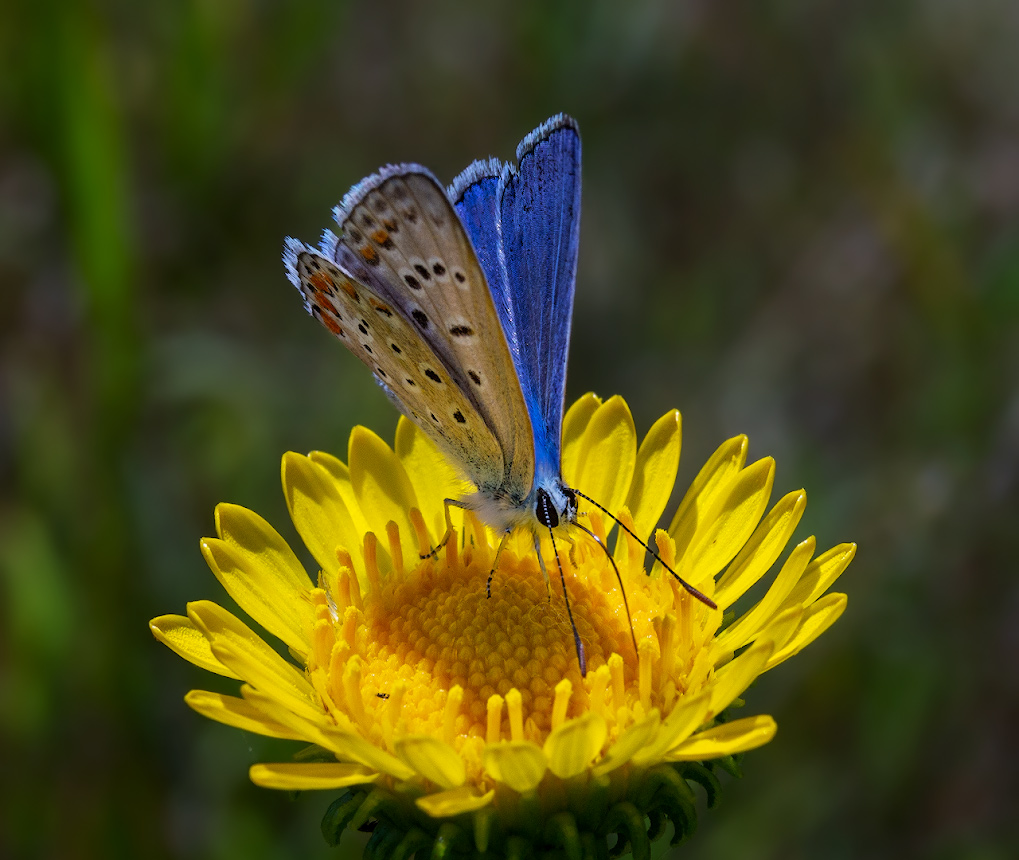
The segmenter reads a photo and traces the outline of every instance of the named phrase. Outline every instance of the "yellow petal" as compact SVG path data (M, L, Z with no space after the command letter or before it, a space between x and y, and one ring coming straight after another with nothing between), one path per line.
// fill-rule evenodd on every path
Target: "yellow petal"
M714 595L715 602L722 610L726 609L755 584L773 565L790 539L801 518L806 505L806 494L802 489L787 494L772 508L725 572L719 577Z
M397 756L405 763L427 779L445 789L455 788L463 784L466 778L465 764L459 754L449 745L435 737L423 735L402 737L395 742L394 747Z
M666 758L671 761L695 760L700 761L740 753L762 746L773 738L777 727L773 718L767 715L761 715L741 719L717 726L693 736L669 752Z
M293 452L287 452L282 459L282 483L291 518L304 543L324 572L334 573L338 568L336 550L340 546L350 554L363 587L365 580L362 553L364 531L358 529L346 505L339 494L335 481L326 469L304 456Z
M640 766L656 763L661 759L665 752L687 738L693 731L706 722L711 702L711 689L706 689L695 695L683 699L666 718L655 735L644 748L638 751L633 757L634 764Z
M445 498L458 499L470 491L470 485L459 476L433 442L406 417L401 415L397 428L395 444L395 453L403 465L416 495L420 510L436 544L441 539L446 531L444 504ZM462 529L463 510L453 507L450 512L455 528Z
M657 524L672 494L678 469L681 446L681 418L678 410L672 410L654 424L642 442L636 456L636 464L626 505L633 516L634 531L645 540ZM626 551L626 541L619 540L615 552L616 561L621 561Z
M571 487L577 487L578 466L580 458L581 442L588 425L602 402L594 393L587 393L572 404L564 416L562 434L562 470L564 481Z
M648 716L624 730L617 740L609 749L604 757L592 770L593 776L598 776L608 773L631 760L640 750L644 749L658 731L661 723L660 716L658 710L652 710Z
M208 671L228 677L238 679L237 675L219 662L213 654L208 641L202 632L195 627L187 617L176 615L164 615L150 620L150 629L156 639L189 662Z
M290 728L304 739L336 754L339 758L360 763L375 771L387 774L399 780L411 779L415 772L395 756L352 732L340 730L328 722L324 713L320 714L317 719L296 713L288 706L248 685L243 685L241 693L256 709L277 722Z
M349 469L346 464L330 453L321 451L311 451L307 456L311 461L325 469L329 474L340 497L350 517L354 533L363 534L368 531L368 524L362 512L350 479Z
M775 649L773 643L767 640L760 640L729 663L717 671L711 689L711 702L708 714L712 716L717 715L732 703L761 673L765 664Z
M309 647L308 639L314 618L310 597L312 584L300 562L280 535L260 517L239 506L221 504L216 507L217 531L222 538L203 538L201 548L207 563L225 589L252 619L296 651L306 653Z
M591 712L566 722L551 731L544 744L543 751L549 763L549 769L557 776L564 779L577 775L587 769L594 758L600 751L607 737L607 726L603 717Z
M843 543L820 555L812 561L788 597L785 604L800 603L808 604L814 601L832 585L855 557L857 547L855 543Z
M582 439L575 486L614 514L618 512L628 496L636 460L636 433L631 413L625 401L620 396L614 396L599 407L589 422Z
M470 786L462 786L454 789L418 798L415 802L418 807L431 817L442 818L475 811L488 805L494 797L494 789L482 795L475 794L476 789Z
M732 624L717 637L713 646L713 654L732 653L749 642L780 612L786 598L804 572L813 553L817 541L811 536L795 547L763 598L751 609Z
M242 684L240 692L246 702L266 720L284 726L305 742L315 744L329 750L329 744L322 731L324 714L310 715L306 712L296 713L288 703L282 703L277 699L256 689L248 684Z
M185 697L186 704L201 715L227 725L246 731L267 736L295 740L306 740L304 735L268 717L245 699L202 690L192 690Z
M702 468L684 496L667 531L676 543L677 558L682 556L691 539L705 519L715 497L744 466L748 444L747 436L740 435L724 442Z
M795 605L775 615L765 628L761 630L759 637L771 641L774 645L773 654L762 673L771 665L774 655L787 644L801 625L804 615L804 607L800 605Z
M264 788L295 790L337 789L355 785L371 783L378 779L380 775L360 764L332 762L310 763L265 763L253 765L248 772L251 781Z
M377 434L362 426L356 426L350 434L348 457L351 481L362 510L368 521L369 529L381 538L386 534L386 526L391 521L396 523L402 535L412 536L414 532L408 515L409 509L420 505L406 471L396 454ZM411 540L404 540L403 547L405 564L410 566L419 562L417 548Z
M529 741L506 741L487 745L483 752L483 762L486 773L497 781L505 784L515 791L525 794L538 786L548 768L548 762L541 748Z
M209 601L198 601L187 604L189 618L208 637L214 655L239 676L256 688L287 704L290 708L311 718L323 713L313 689L303 673L284 659L242 622L224 609Z
M774 474L774 459L767 457L755 462L735 475L716 496L702 526L698 530L690 543L688 552L683 557L684 567L695 572L694 583L701 582L713 576L732 560L756 528L767 505L772 489Z
M770 658L762 671L767 671L797 653L812 642L830 627L843 613L847 604L847 596L838 592L825 596L806 607L802 618L796 631L786 644Z

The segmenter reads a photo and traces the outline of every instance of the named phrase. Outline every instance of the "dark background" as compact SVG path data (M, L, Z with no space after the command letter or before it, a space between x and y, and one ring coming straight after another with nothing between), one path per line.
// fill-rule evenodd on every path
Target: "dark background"
M420 160L447 181L476 156L511 157L517 140L551 114L566 110L580 121L584 145L584 212L568 393L623 394L642 432L671 406L684 412L683 484L725 437L749 432L752 456L777 456L776 495L805 485L810 501L799 536L816 533L821 547L856 539L861 551L838 587L851 595L847 614L825 637L749 691L749 713L772 712L781 727L679 855L696 858L1015 857L1019 852L1015 815L1019 804L1019 528L1019 5L1009 0L870 2L415 3L269 2L80 3L10 0L0 7L0 672L0 856L37 858L329 858L316 825L331 796L286 797L248 784L247 765L293 751L198 718L180 700L191 686L223 687L152 641L146 621L196 598L223 596L197 551L221 499L253 507L293 538L277 479L281 453L322 448L345 457L349 428L363 422L391 439L397 416L360 364L305 316L278 259L285 234L315 241L346 188L385 161Z

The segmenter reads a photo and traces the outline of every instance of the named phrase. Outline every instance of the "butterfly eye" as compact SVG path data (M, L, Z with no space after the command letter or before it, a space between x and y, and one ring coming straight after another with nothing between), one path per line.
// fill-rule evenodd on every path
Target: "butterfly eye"
M536 495L535 512L535 516L539 523L546 528L553 529L559 524L559 517L552 502L550 495L544 488L539 487Z

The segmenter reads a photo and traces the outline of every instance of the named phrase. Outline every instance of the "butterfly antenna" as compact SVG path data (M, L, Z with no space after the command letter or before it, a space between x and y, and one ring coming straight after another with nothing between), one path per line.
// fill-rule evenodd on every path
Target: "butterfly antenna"
M578 522L573 522L572 524L591 537L605 553L613 568L620 587L629 624L635 655L639 657L637 650L637 644L633 627L625 590L618 567L612 555L599 537L594 532Z
M660 556L656 551L606 508L590 497L574 488L574 493L592 504L612 519L627 533L641 544L680 584L687 592L710 608L717 609L717 604L707 596L680 577Z
M586 677L586 658L584 648L572 612L565 581L565 576L556 545L553 531L550 526L549 532L560 576L567 611L570 622L582 677ZM534 535L535 549L541 566L544 573L544 564L537 535Z

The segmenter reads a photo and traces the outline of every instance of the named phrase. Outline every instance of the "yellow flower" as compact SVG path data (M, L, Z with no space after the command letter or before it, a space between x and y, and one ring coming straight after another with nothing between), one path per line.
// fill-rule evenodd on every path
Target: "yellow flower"
M429 557L446 530L442 500L462 496L466 488L427 438L402 418L393 449L365 427L351 432L347 464L323 452L283 457L283 486L293 523L321 570L315 585L285 541L267 522L244 508L223 504L216 509L217 537L201 541L205 558L222 585L256 623L287 645L290 655L280 655L244 622L211 601L189 603L186 616L163 615L150 623L156 637L193 664L242 681L239 698L195 689L185 699L200 714L247 731L314 744L314 760L253 765L250 779L272 789L350 789L333 805L324 825L335 840L344 827L375 822L374 855L405 857L430 845L511 856L559 847L576 857L614 833L640 857L670 819L680 839L697 823L691 780L716 795L713 767L772 739L776 726L770 715L729 719L725 712L756 678L808 645L842 614L847 596L825 593L855 554L855 544L843 544L815 557L813 536L795 546L757 602L736 620L724 613L773 567L806 507L802 489L782 497L766 514L775 470L770 457L746 465L747 439L725 441L699 473L667 529L654 534L659 555L684 579L716 601L716 610L693 598L657 563L646 571L644 547L624 534L612 551L629 602L629 618L613 567L602 549L581 533L556 542L577 627L586 649L588 672L581 676L562 593L546 588L529 535L513 536L485 593L499 537L463 511L453 510L454 537ZM674 410L656 422L639 446L626 402L586 395L569 409L563 427L563 476L644 536L654 529L673 491L680 451L680 416ZM612 524L590 510L589 527L603 539Z

